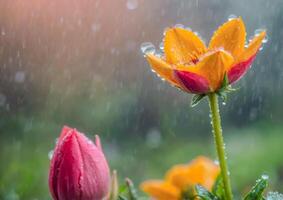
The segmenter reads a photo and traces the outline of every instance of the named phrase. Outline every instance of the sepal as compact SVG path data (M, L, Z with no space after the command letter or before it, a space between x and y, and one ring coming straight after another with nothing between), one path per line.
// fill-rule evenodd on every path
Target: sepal
M227 94L238 90L240 88L232 88L231 84L230 86L229 79L227 73L225 73L221 86L216 92L217 95L221 97L224 102L226 102L227 98Z
M128 178L126 178L125 183L125 185L121 186L119 190L119 195L118 200L141 200L141 197L140 199L137 193L137 191L132 181Z
M199 102L207 95L205 94L197 94L193 95L193 96L191 100L191 107L194 107L199 104Z

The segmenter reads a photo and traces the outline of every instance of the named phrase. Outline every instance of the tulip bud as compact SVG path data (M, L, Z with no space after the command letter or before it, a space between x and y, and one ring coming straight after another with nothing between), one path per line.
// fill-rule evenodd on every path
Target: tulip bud
M101 200L108 195L110 184L110 176L108 164L101 147L99 136L96 136L95 144L83 134L74 129L65 126L62 131L57 144L56 145L51 163L49 175L49 185L50 191L54 200Z

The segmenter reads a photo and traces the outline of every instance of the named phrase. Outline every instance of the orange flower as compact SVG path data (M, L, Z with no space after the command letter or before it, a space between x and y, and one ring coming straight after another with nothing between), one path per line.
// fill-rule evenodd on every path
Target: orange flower
M173 167L167 172L165 176L164 181L156 180L152 180L146 181L141 184L141 188L144 192L149 194L152 197L157 200L180 200L183 191L186 191L190 187L199 184L209 190L211 189L216 179L220 172L219 166L209 159L203 156L199 156L188 164L186 165L177 165Z
M169 28L165 33L164 44L165 57L160 57L151 52L146 52L146 57L152 68L160 77L166 80L175 86L187 92L199 94L204 94L217 91L220 87L226 73L228 77L229 85L242 77L249 68L249 67L254 60L266 35L265 31L256 34L247 47L245 47L246 35L245 26L241 18L236 18L228 21L218 28L207 47L197 35L191 31L180 27Z

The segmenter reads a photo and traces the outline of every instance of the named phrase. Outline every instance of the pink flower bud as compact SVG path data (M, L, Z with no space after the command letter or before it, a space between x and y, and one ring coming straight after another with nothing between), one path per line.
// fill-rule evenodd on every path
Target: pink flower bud
M99 136L96 136L95 144L83 134L74 129L65 126L62 131L59 139L54 151L53 157L51 161L49 176L49 185L50 191L54 200L101 200L109 193L110 180L110 176L108 164L101 147Z

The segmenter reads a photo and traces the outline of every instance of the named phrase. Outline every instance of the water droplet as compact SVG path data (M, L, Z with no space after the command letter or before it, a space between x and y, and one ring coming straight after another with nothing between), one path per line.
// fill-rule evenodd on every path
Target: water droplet
M186 27L182 24L175 24L174 28L175 27L176 28L180 28L184 29Z
M223 101L222 104L224 107L226 104L226 102Z
M259 49L259 51L263 50L263 46L262 45Z
M193 30L189 27L185 27L186 30L191 31Z
M164 42L162 41L159 45L160 50L162 50L163 52L164 48Z
M262 40L262 43L267 43L268 41L268 36L264 36L266 37Z
M154 54L155 52L155 47L152 43L148 42L143 42L145 43L142 43L140 48L142 52L142 53L147 54Z
M171 28L167 27L166 27L163 32L164 37L165 36L167 31Z
M159 51L157 50L154 55L160 58L162 58L164 55L162 51Z
M270 192L267 194L267 198L265 199L270 200L283 200L283 194L281 194L277 192Z
M218 160L214 160L214 163L217 165L219 165L219 161Z
M15 74L14 79L15 82L20 83L24 82L25 80L26 75L25 72L21 71L17 71Z
M232 14L228 16L228 20L230 21L236 18L237 18L237 16L233 14Z
M48 156L49 160L51 160L53 156L54 152L54 150L50 150L52 151L49 151Z
M261 176L262 179L267 180L269 179L269 176L265 174Z
M127 8L127 9L131 10L135 10L138 6L138 0L128 0L126 4Z
M255 36L257 36L262 32L266 30L261 28L260 29L256 29L254 32Z

